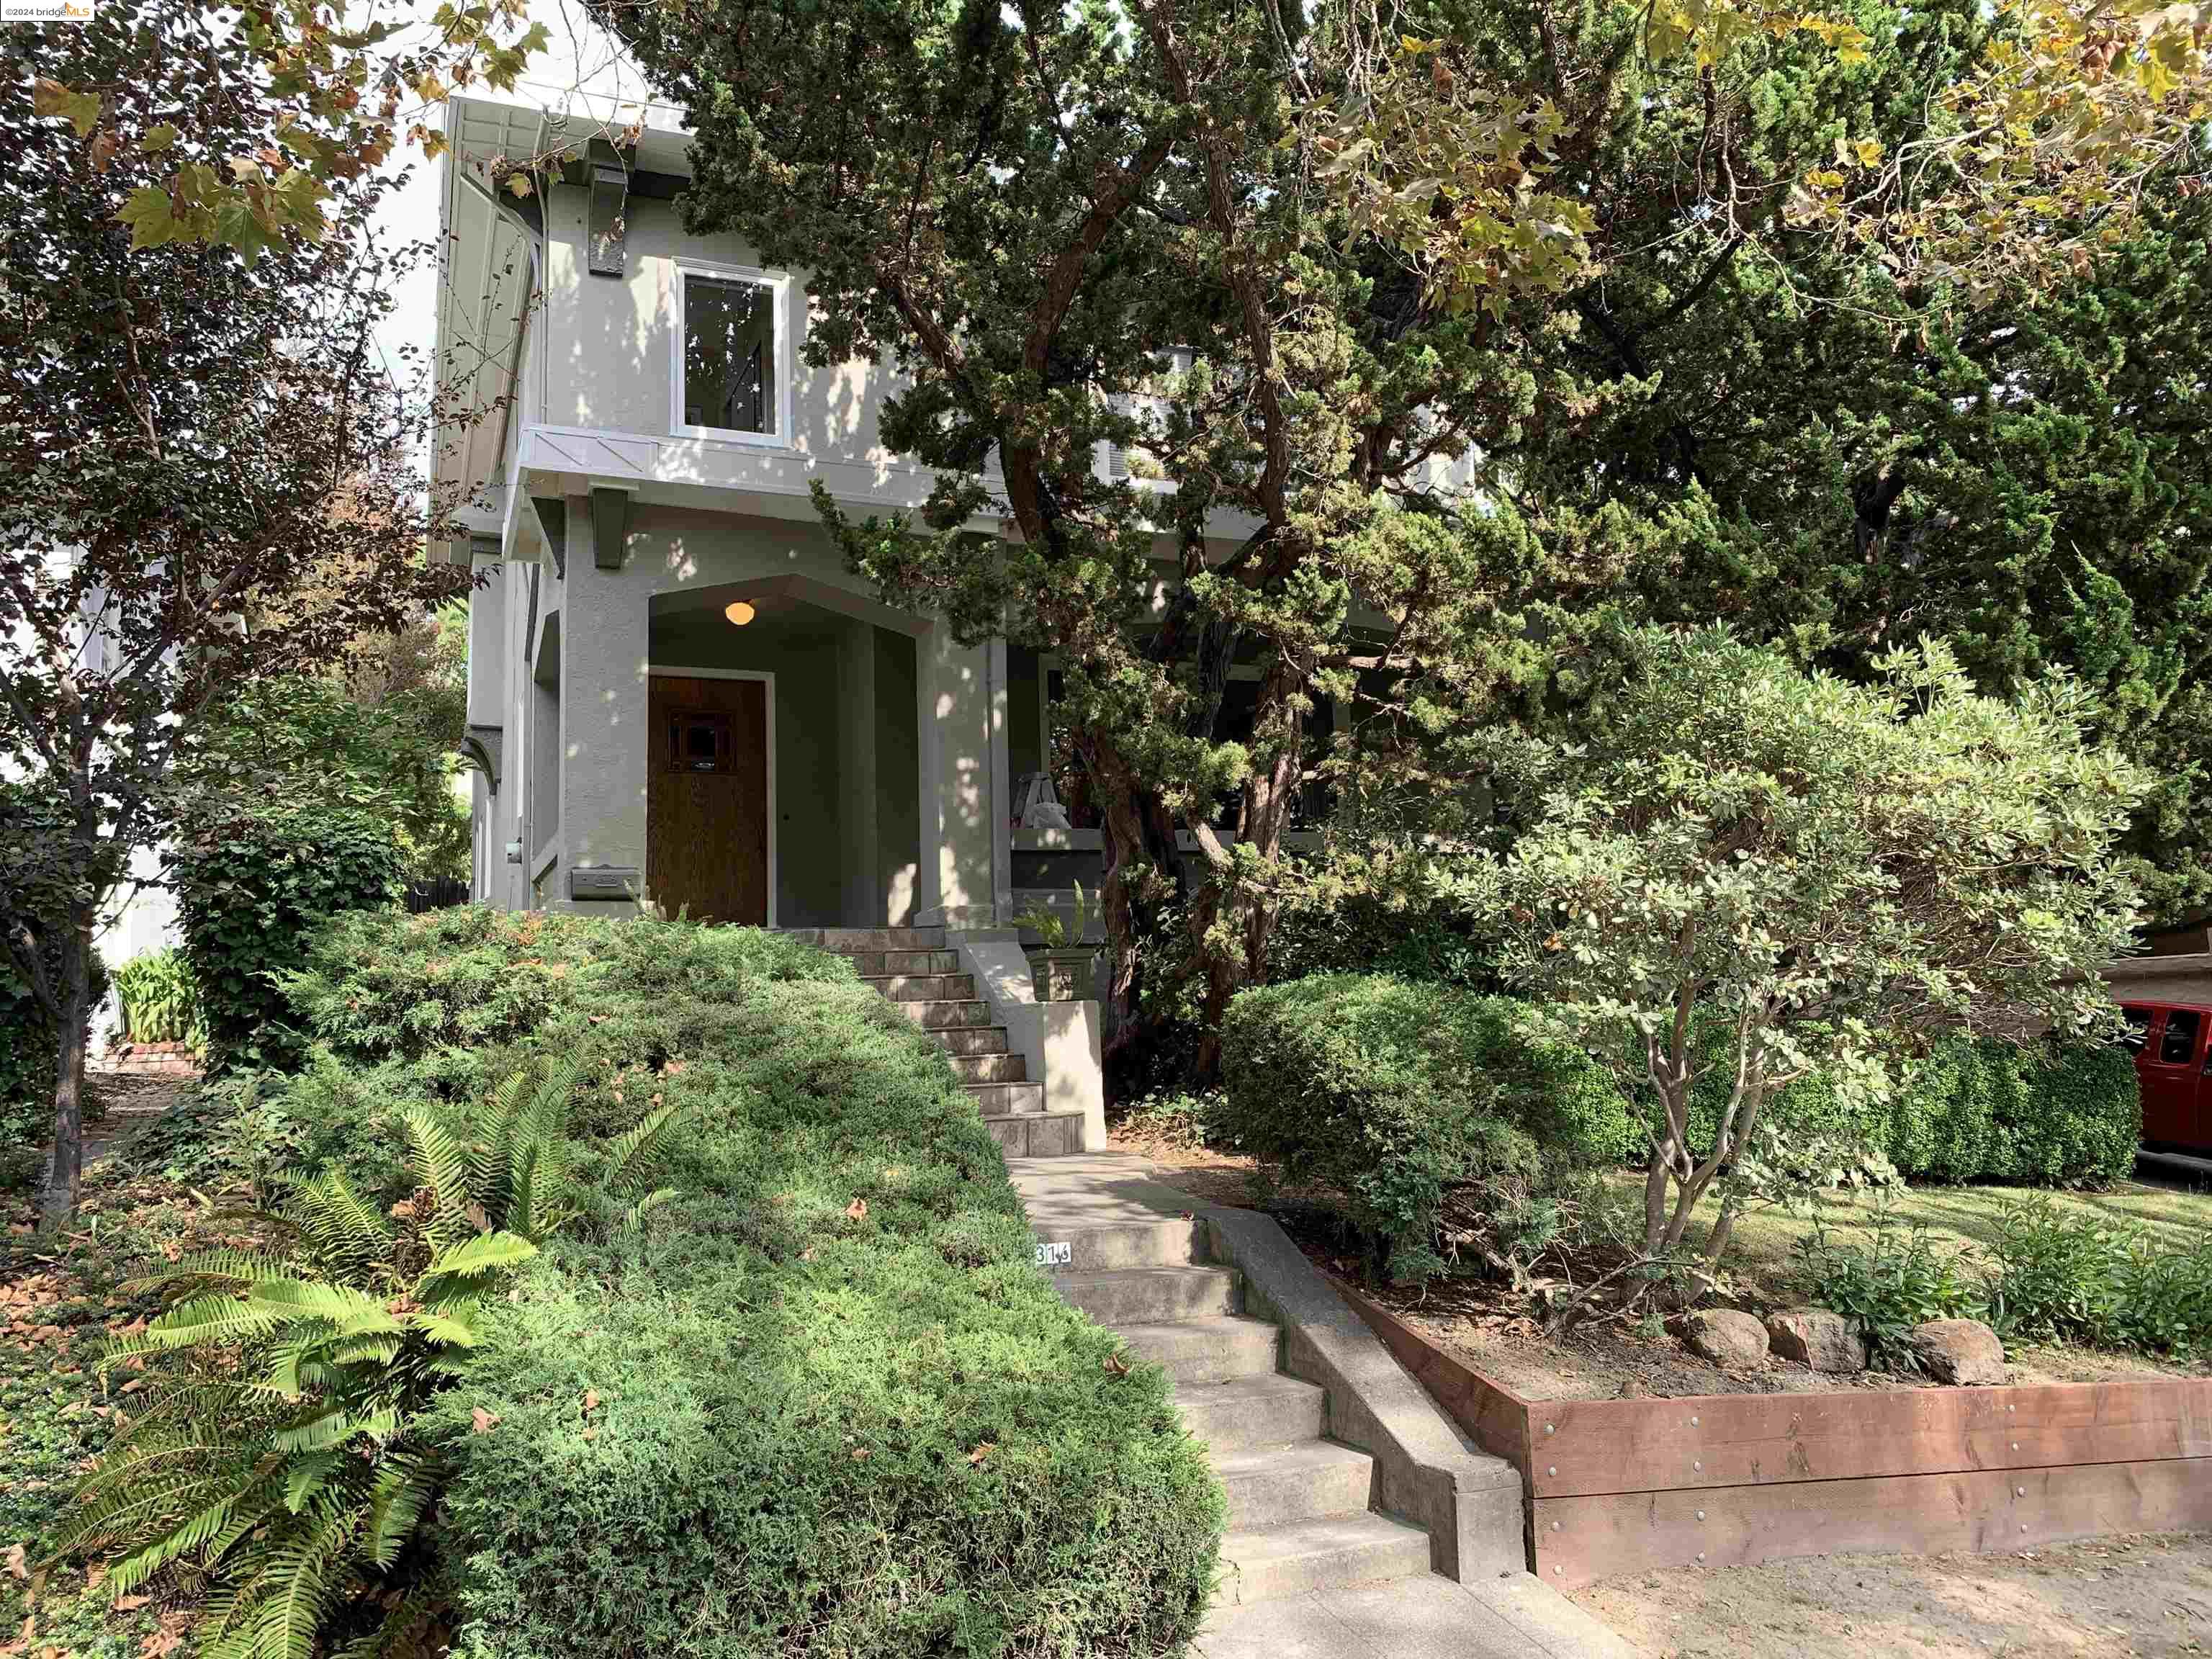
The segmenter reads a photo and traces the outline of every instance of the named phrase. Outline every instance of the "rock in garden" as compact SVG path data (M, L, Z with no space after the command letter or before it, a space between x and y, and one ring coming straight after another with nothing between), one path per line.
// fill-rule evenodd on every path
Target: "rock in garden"
M1990 1326L1976 1320L1956 1318L1926 1322L1916 1327L1908 1340L1922 1367L1939 1382L1965 1385L2002 1385L2006 1380L2005 1356L2002 1340Z
M1832 1373L1855 1373L1865 1370L1866 1352L1863 1342L1843 1316L1823 1308L1804 1308L1770 1316L1765 1328L1774 1353L1800 1362L1816 1371Z
M1732 1309L1698 1310L1681 1316L1676 1323L1676 1333L1690 1352L1726 1370L1753 1369L1760 1365L1767 1357L1769 1342L1766 1328L1755 1316Z

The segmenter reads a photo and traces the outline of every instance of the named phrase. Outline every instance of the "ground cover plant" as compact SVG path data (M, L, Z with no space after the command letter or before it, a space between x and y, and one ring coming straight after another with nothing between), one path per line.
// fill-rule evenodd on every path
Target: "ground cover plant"
M401 1112L449 1122L520 1067L556 1054L574 1068L575 1177L586 1182L623 1136L656 1115L684 1126L666 1140L663 1197L635 1225L553 1231L481 1314L419 1431L443 1466L433 1522L454 1650L478 1656L796 1652L1150 1654L1187 1638L1208 1599L1222 1504L1201 1452L1180 1430L1159 1372L1129 1363L1040 1275L1004 1163L938 1051L836 961L769 934L647 920L616 924L459 909L411 920L391 913L341 919L283 988L314 1060L295 1079L258 1079L249 1109L270 1121L261 1145L318 1145L349 1088ZM372 1113L370 1129L337 1138L340 1168L373 1209L416 1200L402 1146ZM203 1121L236 1140L240 1093Z
M14 1644L23 1655L67 1654L76 1659L155 1659L184 1652L194 1608L140 1594L117 1597L104 1564L58 1563L45 1566L85 1470L146 1407L147 1383L130 1364L103 1373L96 1362L112 1336L141 1328L162 1310L159 1295L136 1284L194 1251L248 1247L257 1242L182 1183L142 1175L112 1158L88 1169L84 1210L77 1224L58 1234L36 1231L37 1209L32 1201L9 1204L0 1239L0 1648Z

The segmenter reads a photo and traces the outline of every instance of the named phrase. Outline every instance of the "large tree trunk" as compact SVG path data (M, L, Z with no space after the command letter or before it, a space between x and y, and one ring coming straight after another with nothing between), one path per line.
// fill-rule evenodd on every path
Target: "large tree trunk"
M48 1228L58 1227L74 1215L79 1197L82 1164L83 1103L89 1009L91 918L80 911L72 914L61 940L59 971L55 986L60 1016L57 1023L58 1073L53 1139L47 1164L41 1202L42 1218Z
M1244 985L1265 982L1267 951L1275 918L1276 897L1267 888L1249 889L1229 896L1237 924L1237 948L1232 954L1206 943L1205 936L1224 905L1220 886L1226 859L1203 827L1194 826L1213 863L1216 884L1203 910L1194 908L1191 927L1192 948L1201 955L1204 981L1203 1026L1192 1080L1194 1087L1211 1087L1218 1079L1222 1029L1230 1000ZM1238 819L1238 842L1270 864L1279 855L1284 832L1303 777L1303 723L1291 697L1304 685L1304 676L1297 664L1279 652L1263 682L1255 715L1255 746L1273 750L1266 766L1255 769L1245 781Z
M1125 1068L1128 1055L1144 1051L1161 1021L1146 1016L1142 1006L1143 947L1140 908L1155 901L1159 884L1178 883L1181 872L1171 827L1154 795L1145 787L1108 737L1095 732L1079 734L1074 745L1101 816L1103 863L1099 902L1110 956L1109 1000L1104 1012L1105 1068L1109 1085Z

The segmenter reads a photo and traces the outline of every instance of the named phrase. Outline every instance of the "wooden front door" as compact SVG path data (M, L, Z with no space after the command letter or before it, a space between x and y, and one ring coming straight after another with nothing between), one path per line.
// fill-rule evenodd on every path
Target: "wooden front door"
M763 926L769 920L767 696L764 681L654 676L650 679L647 886L653 900L671 916L684 908L692 920Z

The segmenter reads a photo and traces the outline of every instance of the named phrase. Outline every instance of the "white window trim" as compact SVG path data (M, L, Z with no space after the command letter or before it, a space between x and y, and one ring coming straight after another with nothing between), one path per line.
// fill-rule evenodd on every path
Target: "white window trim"
M780 877L777 824L776 675L772 672L699 667L651 663L647 668L648 677L657 677L763 682L765 685L764 717L766 745L767 874L766 927L773 929L778 925L777 903ZM652 764L650 748L647 764Z
M775 450L793 449L793 345L789 275L757 268L681 258L675 260L672 298L671 434ZM684 421L686 326L685 293L688 278L693 276L721 280L750 282L770 289L774 306L775 356L774 369L778 429L774 433L755 433L717 427L688 424Z

